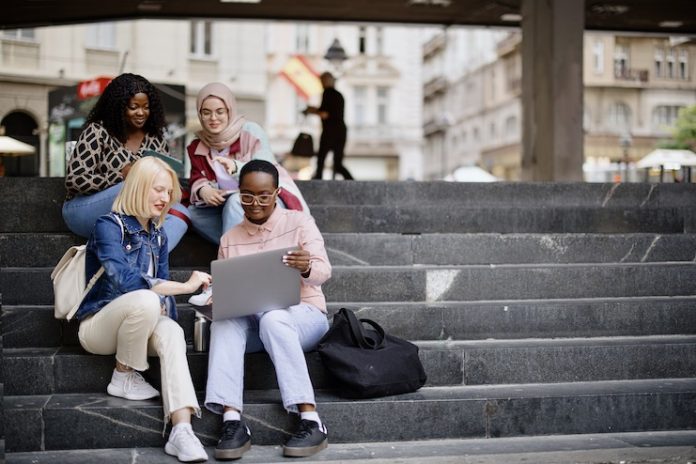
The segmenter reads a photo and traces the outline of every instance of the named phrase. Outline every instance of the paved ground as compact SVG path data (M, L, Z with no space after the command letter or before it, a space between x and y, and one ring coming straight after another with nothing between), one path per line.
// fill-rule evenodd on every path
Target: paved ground
M240 463L267 463L310 462L316 464L494 464L696 464L696 431L582 435L456 440L435 440L419 442L391 443L339 444L330 445L328 449L310 458L302 459L282 458L280 446L256 446L246 453ZM82 450L38 453L18 453L6 455L7 464L91 464L95 463L112 464L172 464L177 462L159 449L142 449ZM214 462L212 447L208 451L211 458L208 462Z

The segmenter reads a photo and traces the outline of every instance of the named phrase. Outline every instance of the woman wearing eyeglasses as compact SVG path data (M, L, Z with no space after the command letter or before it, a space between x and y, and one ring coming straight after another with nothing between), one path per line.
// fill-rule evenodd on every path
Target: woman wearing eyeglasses
M321 234L311 216L278 208L274 201L279 191L279 173L272 164L262 160L253 160L245 165L240 174L240 196L245 215L242 223L228 231L222 238L218 253L219 259L248 255L279 248L298 247L283 257L283 262L301 275L299 304L287 308L258 313L250 316L214 321L211 327L211 339L205 405L211 412L222 416L223 428L214 454L217 460L239 459L251 446L252 437L250 429L243 416L244 360L245 353L266 351L273 362L283 405L287 412L298 415L295 429L283 444L283 455L291 457L308 457L327 447L328 433L318 414L312 382L308 372L304 352L313 350L328 328L326 300L320 286L331 277L331 267ZM263 287L271 289L275 283L270 279Z
M202 129L197 133L198 137L187 148L191 164L190 183L190 204L189 209L193 228L203 237L216 244L220 244L220 237L227 231L242 221L244 214L239 196L239 173L243 165L253 159L261 159L271 162L278 169L280 176L280 189L277 196L277 204L282 208L309 212L307 205L295 183L285 169L279 166L271 150L266 134L258 124L247 120L243 115L238 114L236 101L230 89L222 83L211 83L201 89L197 97L197 110Z

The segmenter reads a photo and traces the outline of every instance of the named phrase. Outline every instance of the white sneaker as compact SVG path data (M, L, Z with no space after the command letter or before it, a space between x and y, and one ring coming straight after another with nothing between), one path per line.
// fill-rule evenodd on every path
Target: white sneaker
M208 288L201 293L196 295L191 296L188 301L191 304L197 306L204 306L208 305L208 301L212 296L212 285L209 285Z
M107 393L113 396L124 398L130 400L144 400L153 398L159 396L159 392L155 389L143 378L141 374L134 370L127 373L118 373L114 370L111 381L107 388Z
M208 456L200 441L193 432L190 424L183 424L173 428L168 441L165 446L165 452L170 455L175 456L182 462L202 462L207 461Z

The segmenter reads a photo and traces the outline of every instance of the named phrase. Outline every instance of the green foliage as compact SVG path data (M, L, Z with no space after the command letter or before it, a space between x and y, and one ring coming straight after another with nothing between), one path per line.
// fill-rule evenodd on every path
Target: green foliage
M674 127L672 145L668 148L678 148L696 150L696 105L694 105L681 109L679 115Z

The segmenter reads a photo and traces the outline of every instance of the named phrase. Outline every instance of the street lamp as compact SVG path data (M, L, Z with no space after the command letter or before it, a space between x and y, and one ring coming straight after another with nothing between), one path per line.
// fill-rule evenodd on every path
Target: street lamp
M624 182L628 182L629 166L629 149L632 143L632 139L630 133L626 132L620 137L619 144L622 149L623 158L623 162L625 167L625 171Z
M348 58L346 53L344 49L337 38L335 38L330 46L327 51L323 58L330 62L334 68L338 71L341 67L343 62Z

